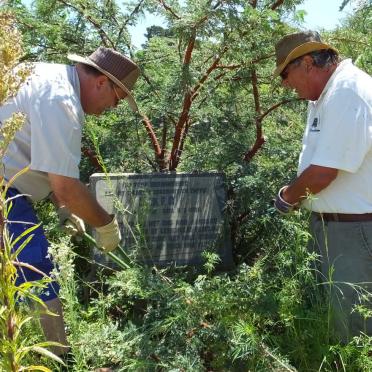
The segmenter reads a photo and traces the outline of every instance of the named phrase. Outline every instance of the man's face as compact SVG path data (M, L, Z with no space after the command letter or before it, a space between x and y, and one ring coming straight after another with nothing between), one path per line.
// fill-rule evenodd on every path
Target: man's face
M311 100L315 100L319 97L314 90L314 85L312 81L313 62L311 56L303 56L288 64L285 68L280 75L282 79L282 85L286 88L295 90L299 97L304 99Z
M106 111L111 109L117 107L120 101L126 97L126 93L119 87L113 82L105 76L103 75L98 77L95 83L93 92L90 93L92 98L89 112L85 113L98 116L102 114Z

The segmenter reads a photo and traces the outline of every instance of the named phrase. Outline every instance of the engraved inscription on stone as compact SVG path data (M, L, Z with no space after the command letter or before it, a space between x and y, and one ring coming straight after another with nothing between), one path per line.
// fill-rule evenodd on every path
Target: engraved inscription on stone
M122 247L129 252L136 252L138 261L148 264L165 265L172 263L178 265L199 265L203 263L202 252L207 250L218 253L221 259L222 267L232 267L231 246L224 218L224 210L226 199L223 174L215 173L189 174L156 174L110 174L109 179L103 174L95 174L91 176L90 183L91 189L100 203L108 212L117 214L122 235Z

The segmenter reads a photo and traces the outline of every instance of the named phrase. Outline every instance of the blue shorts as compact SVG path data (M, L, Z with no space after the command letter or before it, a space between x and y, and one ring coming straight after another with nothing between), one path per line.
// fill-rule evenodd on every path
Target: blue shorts
M30 264L47 275L53 270L54 266L51 260L48 256L48 242L40 225L38 228L32 231L33 237L18 255L18 261ZM10 236L16 237L32 226L31 224L38 224L39 222L32 206L25 196L20 196L12 200L12 207L8 216L8 221L7 225ZM18 267L17 272L18 276L16 282L17 285L25 282L29 282L42 279L43 275L24 267ZM54 299L58 296L59 288L58 282L54 282L47 283L47 285L38 296L42 301L48 301ZM20 194L18 190L10 188L7 193L7 198ZM17 249L28 236L27 234L15 245L14 250Z

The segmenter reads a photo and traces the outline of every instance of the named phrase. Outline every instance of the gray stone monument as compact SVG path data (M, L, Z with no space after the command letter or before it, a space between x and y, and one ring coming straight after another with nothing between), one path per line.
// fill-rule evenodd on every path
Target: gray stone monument
M137 261L145 264L163 266L174 264L178 266L185 265L202 265L205 261L202 256L202 251L209 251L217 253L221 259L220 268L229 268L233 266L230 240L224 214L226 199L224 175L220 173L163 173L141 174L116 173L105 176L105 174L93 174L90 179L90 189L100 203L108 212L117 214L122 236L121 246L129 253L135 252Z

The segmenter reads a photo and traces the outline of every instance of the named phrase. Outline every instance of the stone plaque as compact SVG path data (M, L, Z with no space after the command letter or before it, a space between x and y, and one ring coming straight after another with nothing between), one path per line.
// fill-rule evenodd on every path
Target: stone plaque
M202 251L211 251L216 253L220 256L221 262L220 267L227 268L232 266L231 242L228 233L227 225L224 216L224 211L226 199L224 180L224 175L220 173L208 173L188 174L184 173L120 174L109 174L109 178L102 174L93 174L90 179L90 189L107 212L117 214L122 236L121 246L129 253L135 251L138 261L147 264L163 266L171 264L180 265L202 265L205 261L202 256Z

